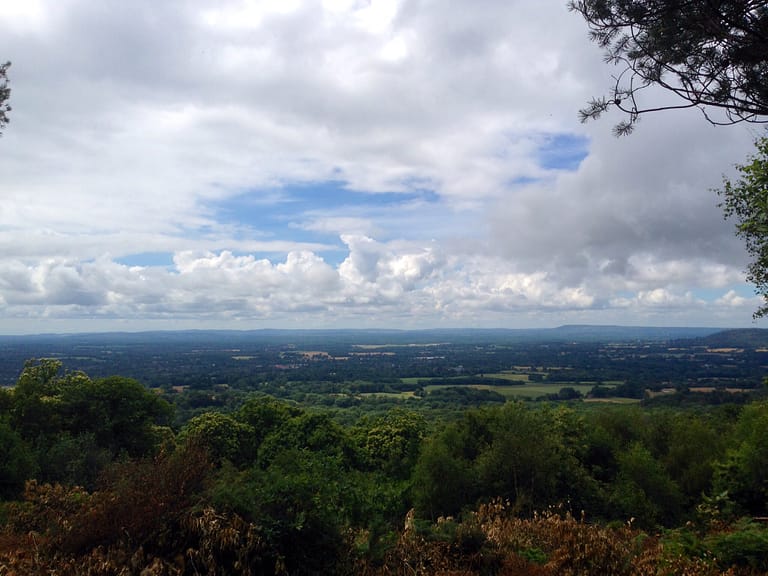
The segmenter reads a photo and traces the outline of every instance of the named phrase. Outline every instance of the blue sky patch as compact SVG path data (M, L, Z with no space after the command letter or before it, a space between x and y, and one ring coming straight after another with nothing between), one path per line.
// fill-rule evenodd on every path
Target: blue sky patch
M692 291L693 295L698 298L708 301L713 301L719 299L728 292L732 290L738 296L745 298L751 298L755 296L754 287L748 284L740 284L722 288L698 289Z
M275 189L249 190L220 202L210 207L214 217L222 224L242 229L240 235L246 234L250 236L273 240L280 239L301 242L312 242L328 238L332 233L304 229L302 225L320 214L347 217L363 218L393 211L412 202L435 203L439 201L439 196L430 190L418 189L408 192L365 193L347 188L342 181L327 181L305 184L294 184Z
M127 266L148 266L169 267L173 265L173 253L165 252L145 252L125 256L115 259L115 262Z
M548 170L565 170L572 171L578 169L580 164L588 154L589 150L589 140L587 137L570 134L557 134L546 138L539 147L538 152L538 162L541 167Z
M526 176L520 176L508 181L507 185L510 187L517 187L517 188L526 186L534 183L540 180L534 177Z

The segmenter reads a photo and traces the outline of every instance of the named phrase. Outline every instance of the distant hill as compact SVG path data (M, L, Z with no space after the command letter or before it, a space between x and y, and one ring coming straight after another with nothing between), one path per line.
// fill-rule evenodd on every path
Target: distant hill
M706 337L721 332L723 328L701 327L658 327L603 325L565 325L551 330L551 334L560 339L568 339L576 341L594 341L598 342L617 341L638 341L651 340L655 341L685 339Z
M0 345L27 343L70 345L150 345L155 344L234 345L243 342L304 345L333 342L363 344L452 342L459 343L507 341L511 342L542 341L605 342L628 341L660 341L709 337L720 333L725 334L746 332L742 330L729 330L723 333L721 328L701 327L661 327L598 325L564 325L556 328L530 329L435 329L413 330L378 329L321 329L299 330L291 329L231 330L202 330L53 334L14 336L0 336Z
M715 348L768 348L768 329L738 329L721 331L701 338L702 343L707 346Z

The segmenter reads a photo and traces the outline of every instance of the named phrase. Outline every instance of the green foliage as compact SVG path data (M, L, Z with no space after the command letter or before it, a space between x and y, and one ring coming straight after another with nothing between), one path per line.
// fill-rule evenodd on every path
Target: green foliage
M163 426L170 422L172 415L171 405L135 380L116 376L93 381L83 372L65 372L60 361L51 359L29 360L6 401L8 426L20 437L37 460L38 479L44 481L56 481L92 487L102 467L118 456L142 457L153 454L164 437Z
M679 413L670 417L670 425L665 438L665 448L659 458L670 477L678 487L684 499L684 507L691 511L703 494L711 491L715 465L725 452L726 441L711 418L689 413Z
M557 400L572 400L579 399L583 396L581 393L572 387L564 387L559 390L554 399Z
M766 301L754 314L756 318L768 315L768 137L764 136L755 142L757 153L749 157L746 164L736 166L740 176L734 183L725 178L723 186L717 193L723 198L722 205L726 218L734 218L736 222L736 234L744 240L747 251L751 259L747 269L747 279L755 285L757 293Z
M633 443L618 456L619 471L612 490L611 499L620 516L633 518L639 527L650 529L655 528L658 524L670 525L680 518L682 497L677 486L668 475L662 464L653 457L648 449L638 443Z
M229 510L260 526L267 546L276 560L281 559L289 573L331 573L344 557L343 550L346 544L346 529L355 505L357 491L351 479L334 459L306 449L300 450L289 448L274 457L267 469L255 467L240 473L231 468L224 468L212 489L212 501L220 509Z
M764 3L751 0L731 0L727 2L681 2L677 0L571 0L569 8L580 13L588 24L591 39L604 49L606 61L622 67L608 96L594 99L580 113L582 120L598 117L612 106L627 115L614 129L617 135L629 134L642 114L659 110L699 107L711 123L764 122L768 112L768 49L765 40L765 30L768 25L768 9ZM644 89L659 85L683 100L680 105L642 106L637 101ZM724 112L724 120L710 118L707 109L718 109Z
M171 417L166 402L134 380L116 377L94 380L79 372L65 372L57 360L30 361L13 391L0 396L0 497L15 498L27 478L55 480L70 486L29 482L24 503L5 503L0 509L0 566L10 573L113 574L124 572L178 574L376 573L493 574L716 574L712 557L723 558L717 570L738 566L734 574L759 573L766 535L759 525L727 525L729 508L739 513L762 514L766 500L768 403L755 403L744 408L681 410L579 405L506 403L502 406L467 411L438 423L440 417L398 408L369 414L320 412L264 396L251 397L235 412L202 412L190 420L176 439L165 425ZM691 519L698 503L701 522L666 536L663 548L639 527L655 530ZM587 511L577 521L569 511Z
M715 566L729 574L768 574L768 527L747 519L742 519L732 524L718 523L711 531L697 531L688 526L665 532L662 537L662 543L665 549L675 554L687 557L708 560Z
M77 384L84 377L79 373L61 375L62 362L50 359L27 361L13 391L13 405L11 409L11 424L27 441L34 441L41 437L51 436L62 428L60 409L62 390L71 383Z
M414 470L412 491L416 513L422 517L433 518L457 514L464 508L495 497L505 498L518 513L528 514L552 505L564 504L572 510L589 510L592 516L610 520L625 521L632 517L642 527L672 526L693 516L703 493L711 489L715 464L724 454L726 441L722 436L721 424L693 412L644 411L640 408L606 407L585 412L561 406L532 409L523 404L510 403L501 408L467 412L463 419L448 425L425 442Z
M168 424L172 414L172 408L168 403L133 379L118 376L92 381L82 372L62 372L62 363L56 360L44 359L27 363L13 391L11 414L13 427L27 440L42 445L52 443L62 431L75 436L86 433L93 433L97 446L107 449L113 454L125 452L132 456L139 456L151 452L157 443L156 424Z
M273 415L254 461L235 458L253 429L234 414L211 413L192 419L182 435L179 449L163 451L154 458L128 459L107 466L93 491L29 482L24 503L4 505L5 526L0 529L0 563L21 574L24 557L12 550L37 550L36 572L76 573L120 573L121 566L148 573L271 574L403 574L407 573L468 574L680 574L711 576L734 565L733 575L764 573L765 528L751 523L728 525L721 520L664 534L663 543L638 529L679 523L689 502L675 480L692 478L690 487L707 485L708 468L698 468L695 453L710 465L720 448L705 449L712 436L734 427L727 440L734 454L764 437L765 404L753 404L734 420L714 423L703 414L602 408L591 412L559 406L532 409L522 404L471 411L422 441L423 423L417 415L398 409L344 428L325 415L267 401L254 412ZM93 432L63 433L51 454L60 475L87 476L80 467L98 443ZM583 506L588 513L622 521L607 525L574 519L568 507ZM440 518L435 525L406 516L406 529L398 536L397 527L411 504L420 517ZM399 462L407 468L416 446L421 447L410 481L395 466ZM8 447L24 441L11 435ZM497 495L508 496L507 504L493 499ZM212 474L208 453L217 461ZM732 461L730 452L719 466Z
M557 497L558 474L566 457L565 451L557 432L553 431L543 412L531 410L519 403L509 403L491 415L490 427L493 439L490 445L477 457L476 468L480 482L489 494L511 500L519 511L530 512L554 501Z
M5 388L0 386L0 415L4 415L8 413L13 405L13 395L11 390Z
M268 435L292 418L304 414L303 410L294 404L267 396L256 396L246 401L238 410L235 415L236 419L248 426L254 431L251 440L251 449L255 451L253 455L255 459L255 452Z
M336 458L341 465L347 468L358 464L360 458L357 449L347 431L334 421L326 414L306 412L289 419L265 437L259 448L257 461L262 468L266 468L286 450L306 450L323 454L324 456Z
M448 405L473 406L480 406L486 404L503 404L506 398L501 394L493 390L480 389L458 386L449 386L444 388L438 388L431 391L426 397L425 402L432 406Z
M14 498L20 495L26 480L34 476L36 469L35 457L30 447L10 425L6 417L0 416L0 500Z
M565 411L531 409L520 403L508 403L501 408L468 412L462 420L448 426L425 444L414 470L413 483L414 503L418 514L433 518L443 515L455 515L464 507L474 505L478 499L501 497L512 502L517 512L529 514L533 511L561 501L583 506L599 498L599 486L588 474L581 461L587 451L577 439L578 429L582 424L576 417Z
M732 566L745 567L764 574L768 572L768 528L750 521L742 521L726 532L712 534L704 539L704 546L709 550L723 569L727 569Z
M455 427L450 427L440 435L427 441L423 448L413 473L413 494L415 510L419 516L435 519L439 516L457 515L462 508L472 503L477 495L476 483L473 476L472 463L460 456L462 440L460 432Z
M79 485L89 489L93 489L100 473L112 460L113 456L109 450L98 445L95 435L89 431L74 435L68 432L62 432L45 447L44 455L40 460L40 473L38 478L55 481L68 485Z
M151 454L156 448L160 440L156 426L169 424L172 417L172 407L156 394L148 390L138 381L128 378L115 376L93 381L85 379L76 386L68 386L62 395L62 413L64 417L63 428L73 433L91 432L95 435L97 444L109 450L113 454L125 453L137 457Z
M583 437L585 448L582 453L581 460L591 477L600 482L606 484L612 482L618 471L617 457L619 450L619 440L606 427L593 416L591 425L587 428Z
M252 446L254 430L250 425L239 422L231 415L215 412L205 412L191 419L179 435L181 440L188 438L206 447L212 460L217 463L227 460L239 466L252 462L253 451Z
M729 447L722 461L718 462L714 482L714 490L715 494L726 493L729 499L736 507L736 512L762 516L768 514L768 442L768 402L763 401L746 406L739 418L729 442Z
M593 425L598 426L605 431L615 444L616 448L623 449L633 442L639 441L643 443L649 429L647 412L636 406L607 408L592 416Z
M215 424L211 427L214 446L231 446L233 424L250 427L253 422L257 457L252 466L240 469L227 463L223 465L211 487L211 498L217 509L229 511L260 527L260 533L275 563L283 564L289 573L332 573L345 564L353 532L357 549L380 556L382 544L391 541L392 525L402 516L408 503L408 483L397 468L399 463L409 466L408 462L418 450L423 422L415 415L397 411L365 423L354 429L342 427L327 415L301 410L290 404L263 398L251 399L231 420L221 413L209 418L195 418L190 424L204 438L204 424Z
M414 412L397 408L387 412L384 416L359 423L357 429L358 440L370 465L377 469L384 471L387 475L402 479L409 477L417 459L421 445L426 433L427 425L424 417Z

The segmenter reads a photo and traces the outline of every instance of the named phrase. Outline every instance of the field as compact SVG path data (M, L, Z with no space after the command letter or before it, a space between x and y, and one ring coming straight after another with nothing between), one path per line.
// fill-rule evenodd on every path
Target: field
M563 387L569 387L579 392L580 394L585 395L594 387L594 383L575 384L569 383L551 383L547 384L537 383L527 383L520 385L496 386L485 384L473 384L461 386L462 387L480 390L492 390L504 396L508 399L534 399L551 394L557 394ZM440 384L442 385L431 385L425 386L425 392L429 393L435 390L454 387L455 386Z
M481 383L482 378L478 378L478 383L462 384L453 385L444 383L442 378L440 384L427 384L424 388L424 392L428 394L436 390L455 387L461 387L479 390L490 390L502 395L507 399L513 400L517 399L526 400L538 399L550 395L556 395L564 388L571 388L582 396L586 396L598 382L592 381L573 382L569 381L552 381L542 382L541 379L553 377L548 372L540 371L534 371L531 367L523 366L517 366L512 369L496 373L483 374L485 378L509 381L508 385L497 383L493 384ZM600 382L601 387L613 388L621 382ZM402 381L410 383L423 382L428 379L409 378ZM535 382L530 379L533 373L537 377Z

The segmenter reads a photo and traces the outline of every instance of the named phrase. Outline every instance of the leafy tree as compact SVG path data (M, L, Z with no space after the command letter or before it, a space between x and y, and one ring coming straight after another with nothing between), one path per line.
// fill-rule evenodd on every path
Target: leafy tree
M582 432L577 418L570 413L558 410L533 410L520 403L511 402L497 409L479 410L467 413L462 420L447 426L443 431L426 442L421 452L413 473L413 496L417 514L424 516L454 515L478 500L500 497L511 502L516 511L528 513L559 502L570 501L578 505L595 501L597 487L577 457L582 450L578 436Z
M81 372L62 373L62 362L54 359L28 360L13 390L13 398L11 412L11 424L25 440L37 442L43 439L53 437L62 429L62 393L66 388L80 385L89 379Z
M604 49L606 61L623 68L615 78L608 96L592 99L580 113L582 121L598 117L612 106L627 116L613 130L618 135L629 134L642 114L662 110L698 107L712 124L725 124L741 122L765 122L768 114L768 4L763 0L571 0L568 8L581 14L588 24L591 39ZM639 102L639 96L645 89L658 85L682 99L680 104L645 105ZM725 114L722 118L710 116L710 109L719 109Z
M266 468L284 452L290 449L305 450L332 458L338 458L339 464L348 467L358 464L359 455L353 442L347 430L332 420L329 415L325 414L307 412L288 420L267 436L261 444L258 451L258 463L262 468Z
M289 447L277 454L266 469L255 466L243 471L237 471L231 466L224 466L211 490L216 509L230 511L259 526L272 559L266 559L265 564L284 565L284 571L275 569L275 573L299 574L322 574L345 573L336 566L343 558L343 550L350 514L357 492L344 468L336 458L304 448Z
M266 436L278 428L290 419L303 414L303 410L296 405L267 396L251 398L241 406L235 415L237 420L253 428L253 448L257 449Z
M64 372L60 361L52 359L28 360L12 392L8 414L8 424L31 448L37 456L40 480L66 482L91 487L105 464L118 455L140 457L154 454L162 439L163 426L171 420L172 408L167 402L135 380L116 376L93 381L82 371Z
M416 512L420 517L428 517L434 519L442 515L448 516L457 514L466 506L473 503L477 495L476 486L471 462L462 457L464 438L458 426L449 426L443 433L426 441L415 467L413 477L413 495Z
M715 471L714 488L715 494L726 493L739 512L762 516L768 513L768 445L765 440L768 436L768 402L756 402L745 407L736 425L725 456Z
M2 133L2 129L9 123L8 114L12 109L8 103L11 91L8 86L7 71L11 64L10 61L0 65L0 136Z
M223 460L228 460L237 465L242 464L252 453L247 447L249 440L253 435L253 429L250 425L239 422L231 415L217 412L205 412L191 419L182 431L181 438L190 438L200 443L208 449L211 458L215 463L219 463Z
M634 443L625 451L618 455L619 473L612 487L611 499L620 516L635 518L639 527L652 528L659 524L670 526L678 519L681 511L682 496L677 485L668 475L661 464L651 455L650 451L639 443Z
M71 384L61 392L61 411L63 418L62 427L74 434L86 432L93 433L98 445L109 450L115 455L124 452L133 457L150 455L156 448L161 436L158 426L167 426L172 417L172 406L134 379L116 376L93 381L84 378L77 386Z
M499 495L483 493L483 487L479 485L475 463L482 453L488 450L494 440L493 420L490 415L494 410L472 410L465 413L462 419L446 426L443 430L424 441L412 475L414 503L418 516L436 518L441 515L454 515L460 512L463 508L472 504L482 495L494 497Z
M11 427L6 418L0 417L0 500L17 497L21 492L25 481L33 476L35 471L35 459L31 449Z
M736 183L726 179L718 193L723 199L722 205L726 218L733 218L737 221L736 234L744 240L747 251L752 260L747 269L747 279L755 285L757 293L763 297L765 302L754 314L754 318L763 317L768 313L768 137L765 136L756 141L757 154L749 157L747 164L735 166L741 175Z
M558 475L565 465L567 458L565 447L550 415L542 411L532 410L520 403L510 403L491 413L492 443L480 454L476 462L479 478L486 494L509 499L518 510L529 512L553 503L558 495Z
M72 486L81 486L89 490L95 488L97 479L102 471L112 460L113 456L109 450L98 445L95 435L90 432L75 434L63 431L47 444L37 445L39 464L39 474L36 478L40 480L57 482Z
M610 407L591 415L591 426L603 429L612 441L612 450L623 450L631 443L637 441L644 442L644 437L649 427L647 421L647 413L637 406L621 406L617 407Z
M359 441L362 445L364 452L371 464L393 477L404 478L409 477L417 458L426 429L426 421L420 414L397 408L390 411L385 415L366 424L359 433L361 437Z
M669 476L679 487L685 499L687 508L691 510L700 499L702 494L711 490L715 461L721 457L725 449L725 438L718 431L712 420L687 412L674 415L668 432L666 452L660 458Z
M232 419L222 414L207 414L193 419L189 426L192 430L211 434L203 443L212 446L214 454L245 447L258 453L252 466L239 470L225 462L212 489L213 502L219 507L236 513L262 527L264 540L275 554L274 563L284 563L288 573L336 573L334 567L342 557L341 551L353 522L367 524L377 515L390 515L394 509L399 510L392 500L403 493L387 483L382 494L361 470L361 458L348 430L335 422L326 414L306 412L287 403L264 398L250 400ZM389 481L380 475L377 480Z
M10 410L13 404L13 397L12 392L8 389L0 386L0 415L7 414Z

